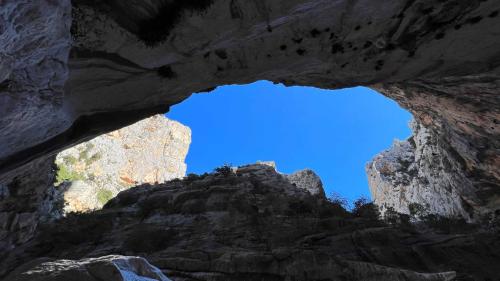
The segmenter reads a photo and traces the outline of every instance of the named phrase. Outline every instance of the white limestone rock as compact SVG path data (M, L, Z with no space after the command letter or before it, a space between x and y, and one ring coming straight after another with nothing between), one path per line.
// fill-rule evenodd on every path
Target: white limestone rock
M185 177L187 167L184 162L191 142L191 132L189 128L175 121L170 120L161 115L157 115L116 131L101 136L87 142L68 149L58 154L56 162L59 169L57 183L65 203L64 212L82 212L101 208L110 199L120 192L136 185L162 183L172 179Z
M463 217L470 220L474 216L468 210L466 200L466 191L463 190L467 183L465 179L461 180L457 178L463 176L450 160L451 156L441 148L440 143L428 129L412 121L410 125L413 131L414 135L405 141L395 140L391 148L376 156L366 167L371 194L376 204L380 206L382 215L390 206L399 213L410 214L410 204L418 204L424 208L424 213L430 213L450 217ZM459 181L463 186L456 185Z
M305 169L300 171L299 171L289 175L286 175L286 177L291 183L296 185L299 188L306 190L313 195L316 195L320 197L325 198L325 194L322 182L319 176L309 169Z

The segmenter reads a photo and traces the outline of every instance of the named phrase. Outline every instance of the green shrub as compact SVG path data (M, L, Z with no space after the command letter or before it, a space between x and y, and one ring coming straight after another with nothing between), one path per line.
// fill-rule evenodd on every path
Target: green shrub
M227 177L233 173L233 171L230 164L224 164L223 166L215 168L214 171L216 173Z
M418 203L410 203L408 207L409 209L410 215L413 217L421 217L425 215L427 211L425 207L422 205Z
M63 157L63 162L68 165L72 165L76 164L77 160L74 156L70 155Z
M353 215L357 217L360 217L376 221L378 221L380 217L380 213L377 205L365 198L360 198L354 202L354 207L352 211Z
M394 225L398 223L400 214L398 212L397 213L393 207L388 207L384 214L384 220L389 224Z
M197 180L200 179L200 176L196 174L192 173L189 173L184 179L185 181L189 183Z
M466 233L474 229L477 226L473 224L469 224L462 218L450 218L434 214L430 214L423 217L422 222L427 226L431 228L435 231L441 233L447 234L456 233Z
M113 198L113 194L110 190L104 189L99 189L97 193L97 198L100 204L104 205L110 200Z
M342 201L332 200L328 199L328 200L322 202L318 204L319 212L319 216L322 218L329 218L336 217L345 218L350 216L349 212L345 209L345 205L347 204L347 201Z
M328 202L332 203L332 204L340 206L344 208L347 208L348 204L348 200L344 198L337 193L333 192L327 197Z
M102 155L98 152L94 154L90 157L91 158L85 159L85 162L87 166L90 165L95 162L99 160L100 158L101 160Z
M82 150L84 151L80 151L79 155L79 159L85 161L89 160L88 159L88 150Z
M83 180L84 176L81 174L71 170L66 165L62 164L58 165L57 164L58 171L57 169L56 180L55 185L57 186L64 182L65 181L72 181Z

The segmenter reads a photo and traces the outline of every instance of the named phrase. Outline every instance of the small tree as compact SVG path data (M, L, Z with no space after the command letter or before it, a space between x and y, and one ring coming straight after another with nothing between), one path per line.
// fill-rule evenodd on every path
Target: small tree
M344 208L347 208L348 204L348 200L343 197L339 194L335 192L330 193L330 196L326 199L331 203L337 205L338 205Z
M223 166L215 168L214 171L216 173L227 177L228 176L232 174L233 172L232 167L231 169L231 164L224 164Z
M389 224L394 225L398 223L399 219L399 213L395 211L396 210L392 207L387 207L386 211L384 213L384 220Z
M362 197L361 197L354 202L354 207L352 211L353 215L357 217L361 217L366 218L372 220L379 220L380 216L380 213L377 205L372 202L366 198Z
M418 203L410 203L408 206L410 214L415 219L423 217L427 214L427 212L426 208L422 205Z

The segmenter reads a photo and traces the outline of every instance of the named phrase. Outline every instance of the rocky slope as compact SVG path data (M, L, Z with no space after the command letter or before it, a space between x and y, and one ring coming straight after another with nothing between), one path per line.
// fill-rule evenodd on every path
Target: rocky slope
M463 178L459 168L453 160L453 156L442 149L443 143L427 129L413 121L411 125L414 135L405 141L395 141L392 148L375 157L366 167L371 194L374 202L380 206L382 214L389 208L393 208L396 212L408 214L417 212L424 213L438 214L449 217L462 217L469 220L485 215L478 209L471 206L477 200L475 194L468 192L467 180Z
M499 24L500 2L492 0L430 0L378 1L276 0L261 2L237 0L191 1L92 1L82 0L9 1L1 2L0 23L1 77L0 86L0 180L35 159L52 155L71 145L130 124L148 116L167 111L168 107L185 99L196 92L209 90L220 85L249 83L258 80L268 80L289 85L304 85L332 89L349 86L366 85L378 90L411 111L419 125L425 127L441 143L438 151L444 153L443 158L450 158L457 174L450 186L461 186L473 211L497 208L500 188L500 139L498 86L500 81Z
M104 135L66 150L58 154L56 158L56 164L58 168L56 183L58 192L62 194L65 206L63 211L68 212L75 211L80 212L100 208L110 199L115 196L121 191L140 184L149 183L162 183L171 179L185 177L186 167L185 161L191 140L191 130L177 122L169 120L162 115L158 115Z
M227 84L242 84L262 80L330 89L361 85L376 89L412 112L419 128L425 128L431 138L414 151L418 172L430 178L425 190L439 190L440 199L451 193L451 206L445 206L445 212L474 214L498 210L500 202L500 99L499 2L494 0L378 0L285 0L251 1L242 0L174 1L6 0L0 3L0 142L1 246L9 248L24 243L35 233L41 212L51 208L50 170L55 154L74 145L168 110L169 106L188 98L191 94ZM356 244L352 254L357 269L362 259L374 279L383 270L388 274L406 268L423 272L449 270L475 272L471 265L488 274L488 262L498 256L482 245L489 239L475 236L447 237L440 241L425 237L412 242L405 241L393 252L380 246L375 253ZM216 265L215 274L232 274L239 266L230 257L224 256L229 262ZM303 267L290 265L266 271L272 274L299 276L294 270ZM212 256L198 259L197 252L187 260L204 261L193 272L211 267ZM136 214L138 207L111 207L99 214L129 212ZM384 257L405 255L409 244L420 250L406 264L406 259ZM335 272L351 277L358 272L345 263ZM300 261L312 271L318 269L304 251ZM398 178L412 179L412 170L399 169ZM360 234L348 233L345 237L361 235L372 243L368 236L378 232L371 229ZM435 265L451 256L464 256L450 261L450 267ZM383 228L384 236L396 241L404 239ZM179 271L191 272L188 261ZM339 239L343 246L358 242ZM342 259L332 258L332 264L342 263ZM421 242L431 248L423 251ZM418 179L412 187L421 186ZM437 173L430 172L435 164ZM471 253L480 253L474 259Z
M154 116L130 126L99 137L64 151L54 157L49 157L35 161L8 179L0 183L0 251L7 251L27 241L32 238L41 222L51 220L70 212L82 212L100 208L120 191L144 183L157 183L184 176L186 169L185 159L190 142L190 129L174 121L169 120L162 116Z
M376 220L368 204L351 214L340 206L293 184L283 175L266 165L251 165L238 168L234 173L230 168L217 169L217 173L171 181L162 185L136 187L122 192L101 210L94 213L69 217L45 226L35 239L9 253L1 253L2 275L19 265L40 257L75 260L112 254L143 256L173 280L341 280L497 280L500 276L497 266L500 262L498 233L461 227L459 232L436 231L388 226Z

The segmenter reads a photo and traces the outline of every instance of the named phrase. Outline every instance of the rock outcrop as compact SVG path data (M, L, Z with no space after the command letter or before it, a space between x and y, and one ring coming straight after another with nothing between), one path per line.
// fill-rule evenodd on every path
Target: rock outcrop
M66 150L57 155L56 162L58 169L56 183L65 205L64 212L79 212L102 208L105 203L120 192L133 186L148 183L153 184L184 177L186 173L186 166L185 161L191 140L191 132L189 128L168 119L161 115L158 115L104 135Z
M471 193L460 167L456 165L452 155L442 148L445 144L427 129L412 120L411 125L414 135L405 141L395 141L391 149L384 152L377 156L366 166L371 194L375 203L380 206L382 214L389 208L399 213L410 214L418 210L420 213L435 214L448 217L462 217L469 220L486 215L471 206L476 199L475 193Z
M238 0L199 1L198 5L189 1L149 2L125 1L49 0L43 1L2 1L1 6L1 35L0 128L0 178L35 159L52 155L72 145L127 125L149 116L167 111L169 107L189 97L192 93L209 90L220 85L248 83L259 80L267 80L288 85L303 85L328 89L364 85L378 90L411 111L419 125L427 128L432 136L443 144L439 150L450 156L462 182L449 183L453 186L462 185L469 204L474 211L497 208L500 189L500 139L498 86L500 82L498 25L500 4L492 0L459 0L351 1L275 0L262 3Z
M71 212L85 212L100 208L119 192L138 184L163 182L184 176L186 169L185 159L190 143L190 129L177 122L169 120L162 116L154 116L130 126L99 137L64 151L55 157L44 158L33 162L0 183L0 251L7 251L27 241L32 238L41 222L52 220Z
M339 205L309 193L289 182L286 176L276 172L274 168L266 165L251 165L238 168L234 173L231 169L219 169L217 173L171 181L164 184L134 188L122 192L102 209L94 213L70 216L42 227L37 237L0 258L2 276L21 264L43 257L74 260L113 254L142 256L173 280L179 281L204 280L216 281L229 280L380 280L409 281L420 280L495 280L500 278L498 247L500 242L498 232L490 232L465 226L459 228L459 232L433 231L422 228L388 226L361 211L351 215Z
M148 263L145 259L138 257L112 256L103 256L105 257L82 259L84 260L60 260L52 261L46 258L42 258L21 266L5 279L5 281L65 281L69 280L76 281L100 281L104 280L109 281L171 281L161 271Z
M451 206L444 207L444 211L473 214L498 210L500 194L500 51L499 20L500 2L492 0L403 0L399 1L347 0L288 0L248 1L244 0L174 1L7 0L0 3L0 166L1 210L2 245L16 245L27 241L37 227L39 214L44 213L52 192L47 184L52 157L62 150L167 110L196 92L207 91L221 85L250 83L259 80L329 89L361 85L373 88L396 101L414 115L418 128L425 128L432 140L414 151L416 161L420 151L425 158L435 152L435 157L414 164L420 173L432 177L430 189L440 190L441 198L451 193ZM122 203L127 208L114 205L96 215L114 229L116 220L132 229L120 229L121 236L131 232L139 221L174 229L176 221L184 225L183 232L195 225L210 246L210 237L218 237L217 245L224 245L225 241L237 241L221 251L189 252L173 267L160 263L162 269L195 275L208 270L220 279L239 272L255 274L266 272L267 276L293 276L297 279L319 278L319 266L336 270L320 274L344 275L352 279L372 279L410 274L419 278L453 278L446 270L479 277L474 279L498 278L489 266L498 256L486 237L419 237L415 240L402 242L408 235L381 228L334 236L284 236L282 240L298 242L299 256L268 253L268 245L278 250L281 244L262 239L260 225L245 225L249 218L261 218L253 203L245 204L238 222L224 215L236 231L228 234L218 228L223 223L213 216L201 223L182 217L169 216L167 221L156 222L154 218L139 212L139 206ZM320 219L310 214L281 223L285 208L278 205L272 210L286 233L298 229L291 226L296 220L312 232ZM118 233L102 233L112 239L97 245L98 255L121 248ZM217 209L226 204L213 205L208 193L203 200L194 200L193 206L179 199L187 213L203 206ZM339 247L309 255L306 248L322 241L342 242ZM54 247L52 255L85 256L91 251L81 246L67 247L65 254ZM230 251L243 245L248 246L243 254L245 262L236 262L242 257ZM26 235L12 237L5 229L22 230ZM38 241L48 253L52 244ZM423 277L414 272L441 272ZM437 165L437 173L431 173L431 165ZM133 190L122 194L142 195ZM449 256L467 257L449 261ZM481 253L474 260L470 252ZM397 243L388 248L388 239ZM238 227L247 227L246 232L239 232ZM451 263L438 265L437 259ZM169 205L177 213L180 207ZM2 251L3 256L16 254ZM264 266L259 262L273 260Z
M28 241L34 236L40 222L51 216L51 214L58 206L54 204L58 197L53 185L55 177L55 171L54 164L55 156L34 161L17 173L16 176L7 181L0 182L0 190L2 190L2 196L0 196L0 252L7 252L15 247Z
M299 171L289 175L286 175L286 177L291 183L296 185L299 188L305 189L313 195L320 196L318 197L326 198L322 182L318 175L313 171L309 169L305 169L300 171Z

